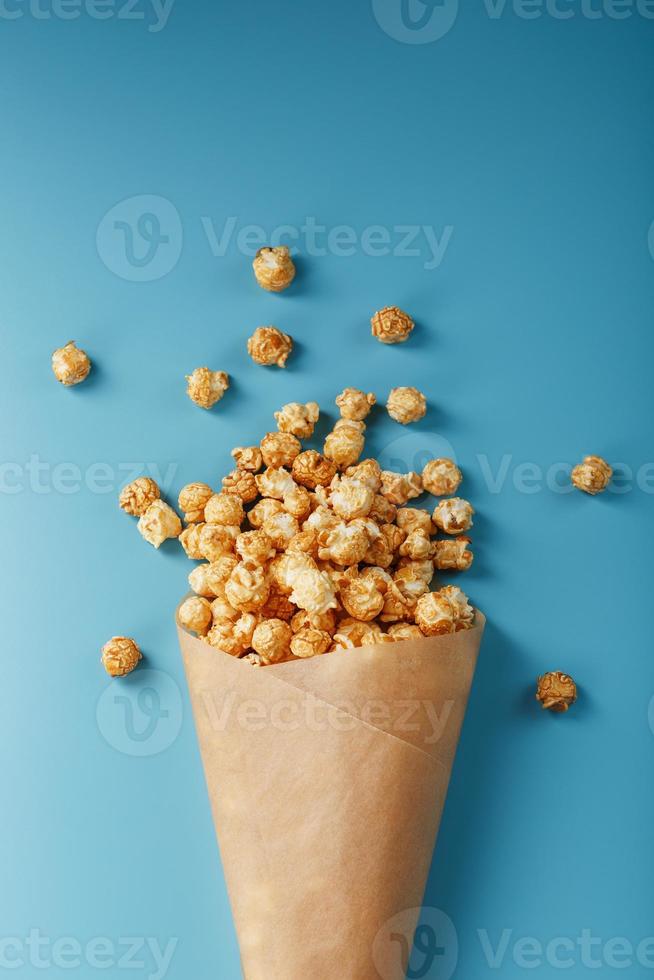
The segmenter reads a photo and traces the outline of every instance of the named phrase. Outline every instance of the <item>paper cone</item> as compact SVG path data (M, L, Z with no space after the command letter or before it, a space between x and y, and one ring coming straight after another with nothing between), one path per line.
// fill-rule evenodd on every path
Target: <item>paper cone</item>
M219 845L239 940L245 980L377 980L401 980L397 943L380 941L379 934L396 914L420 907L485 622L478 611L473 629L446 636L378 645L262 668L250 667L177 627Z

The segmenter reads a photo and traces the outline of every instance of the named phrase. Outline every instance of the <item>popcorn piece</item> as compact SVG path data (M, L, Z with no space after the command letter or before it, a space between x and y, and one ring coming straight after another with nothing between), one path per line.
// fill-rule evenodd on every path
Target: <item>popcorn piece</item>
M280 292L286 289L294 279L296 271L288 246L262 247L257 252L253 262L254 274L259 285L269 291Z
M289 472L282 467L276 468L268 467L262 474L258 474L255 478L258 491L265 497L269 497L282 500L286 494L293 492L295 488L295 484L293 478Z
M420 496L423 491L421 479L417 473L412 471L406 474L398 474L391 471L382 471L381 475L382 479L381 494L392 503L398 505L404 505L411 499Z
M290 648L291 652L294 656L302 659L306 659L326 653L331 645L332 639L330 633L322 630L311 627L306 627L296 632L292 637L290 643Z
M315 490L316 486L326 486L331 482L336 473L336 464L331 460L327 459L319 453L313 450L308 450L299 454L293 462L292 471L293 477L297 483L311 490Z
M313 528L301 531L291 539L287 547L287 551L292 552L300 552L311 556L314 560L318 558L318 534Z
M302 520L308 516L311 510L311 498L308 490L304 487L295 484L284 494L283 501L283 507L288 513L298 520Z
M211 609L214 624L226 620L235 622L240 618L241 613L232 607L223 596L217 596L211 602Z
M335 462L341 469L355 464L362 453L365 443L364 434L366 424L361 421L353 421L341 418L335 425L333 430L326 438L324 446L324 455Z
M244 613L233 623L231 619L217 620L208 633L206 639L212 645L230 655L237 657L241 656L250 649L253 634L257 624L257 618L254 614Z
M315 425L319 417L319 405L315 402L303 403L292 402L283 406L281 410L274 413L280 432L290 433L300 439L309 439L313 434Z
M461 498L454 497L440 502L433 513L433 521L440 530L448 534L457 535L470 529L473 523L472 518L474 510L470 503Z
M406 623L398 623L390 625L387 634L393 641L397 641L423 639L423 634L419 627L415 625Z
M272 585L267 602L261 607L260 614L264 619L280 619L286 621L290 621L297 611L297 607L288 599L288 596L282 593L277 586Z
M205 562L195 567L188 576L189 585L196 594L210 599L220 596L224 590L224 585L234 568L238 563L236 556L224 556L213 562Z
M473 553L467 547L471 542L470 537L461 536L454 538L435 542L435 550L434 557L436 568L440 570L454 570L463 571L469 569L473 561Z
M341 522L331 529L318 534L319 548L318 554L320 559L331 561L341 565L355 565L362 561L371 544L371 537L365 526L356 523L348 524Z
M304 571L293 578L293 590L290 596L290 600L302 609L314 614L321 614L332 608L337 607L334 585L328 575L316 569Z
M148 477L140 477L123 488L120 493L119 500L119 506L127 513L133 516L142 516L151 504L160 498L160 491L156 482Z
M291 594L296 581L303 575L318 571L316 563L310 556L301 552L288 551L285 553L277 556L270 565L270 573L272 580L283 594Z
M212 494L205 504L204 512L206 523L240 526L245 518L245 512L243 506L243 501L239 495L223 491L217 494Z
M180 518L170 506L161 500L155 500L140 518L137 526L139 531L146 541L158 549L166 539L178 537L182 531L182 524Z
M264 665L280 662L290 655L290 645L293 634L288 623L280 619L268 619L258 624L254 631L252 639L252 647L259 655Z
M181 489L178 500L178 505L180 509L185 515L185 519L187 523L201 523L205 521L205 506L213 494L213 490L205 483L191 483Z
M545 674L538 678L536 698L544 708L558 713L567 711L571 705L577 700L577 687L571 676L559 671L553 671Z
M263 366L269 366L276 365L281 368L285 367L287 359L293 348L293 342L291 337L273 326L257 327L252 336L247 341L247 351L254 362Z
M421 528L417 528L411 531L399 549L399 554L410 558L413 560L420 560L432 558L434 551L434 544Z
M191 375L186 376L188 396L193 402L204 409L210 409L222 398L229 387L229 375L223 371L212 371L207 367L195 368Z
M361 646L364 638L369 634L370 624L367 622L363 622L351 617L346 617L338 623L337 631L333 637L334 643L333 649L350 649Z
M200 539L204 523L189 524L179 536L179 540L188 558L194 560L198 560L204 557L202 551Z
M333 609L331 609L322 614L316 614L310 613L305 610L300 610L296 612L291 621L291 626L294 633L300 632L301 630L311 628L326 632L332 636L336 629L336 615Z
M408 601L413 607L419 598L429 592L429 585L433 576L433 565L432 572L428 577L421 573L421 562L412 562L398 569L394 572L393 579L394 584L400 592L404 599Z
M282 513L284 509L281 501L273 498L265 497L258 501L247 514L248 520L250 524L253 528L262 528L266 520L278 513Z
M274 432L268 432L261 442L260 447L264 464L268 467L276 468L283 467L291 467L294 460L301 451L302 447L298 439L290 433Z
M372 335L385 344L394 344L406 341L414 328L414 322L407 314L397 307L387 307L374 314L371 320Z
M244 503L255 501L258 495L258 490L255 477L251 471L243 470L237 468L224 477L222 481L222 486L224 491L239 496Z
M397 526L409 534L417 530L421 531L427 536L431 535L434 530L431 518L427 511L417 508L404 507L397 510L397 517L396 515Z
M458 630L471 628L474 621L474 609L470 604L468 598L458 586L449 585L440 590L442 595L445 595L451 602L455 610L456 616L456 629Z
M252 652L242 657L243 661L253 666L257 666L258 667L263 666L263 661L259 654Z
M101 661L106 672L113 677L125 676L135 669L142 657L141 651L136 641L129 637L115 636L102 646Z
M234 555L234 544L240 532L240 527L236 525L225 525L213 523L207 523L201 526L199 544L200 557L204 558L213 563L220 560L223 556Z
M253 613L258 611L266 602L269 596L270 588L264 568L251 566L244 562L240 562L234 569L225 585L225 598L235 608L243 612Z
M364 557L363 561L371 565L386 568L390 566L396 558L396 554L405 537L405 532L391 524L381 524L380 529L380 536L372 537L370 547Z
M400 590L397 584L393 581L392 585L388 588L384 596L384 606L380 618L382 622L388 622L392 623L411 620L414 618L415 601L404 595Z
M456 632L456 610L449 598L440 592L429 592L419 598L415 608L415 620L421 631L425 636L440 635Z
M462 473L453 460L446 458L437 458L429 461L422 470L422 481L424 489L435 496L449 496L455 494L462 480Z
M381 524L392 524L397 518L397 507L380 494L375 494L372 506L368 516L374 520Z
M373 459L366 459L346 469L346 475L356 479L364 483L372 489L375 494L379 493L382 482L382 472L379 463Z
M573 468L571 478L574 486L587 493L593 495L604 491L612 478L613 471L609 464L599 456L585 456L582 463Z
M319 505L309 516L303 524L303 530L313 530L317 532L326 531L330 530L335 527L341 522L339 518L327 505Z
M371 578L357 577L340 591L340 600L345 609L353 618L363 621L370 621L380 614L384 606L384 595L377 589L375 581Z
M254 473L258 472L263 466L263 460L260 448L256 446L238 447L232 449L231 454L235 461L238 469L248 471Z
M240 534L237 538L235 544L235 549L243 561L251 564L263 566L276 555L276 550L267 534L262 530L252 530Z
M372 393L367 394L360 390L355 388L350 387L344 389L342 393L338 395L335 401L340 411L341 417L346 420L363 421L368 415L371 409L376 404L376 396Z
M398 387L391 390L387 402L387 411L394 420L404 425L414 422L424 417L426 413L426 398L416 387Z
M212 623L212 613L211 606L207 599L197 596L187 598L178 609L178 622L184 628L203 636L207 633Z
M82 382L87 378L91 369L91 362L86 352L78 348L74 341L70 341L65 346L54 351L51 361L53 373L58 381L65 386L73 386Z
M370 622L367 629L362 632L361 639L361 646L366 646L388 642L392 642L384 632L380 625L374 622Z
M263 523L263 529L276 550L285 550L288 546L293 537L299 533L299 525L297 519L285 511L281 512L271 516Z
M330 497L330 503L335 513L347 521L356 518L367 517L370 512L375 496L373 490L360 480L348 476L340 478L335 484Z

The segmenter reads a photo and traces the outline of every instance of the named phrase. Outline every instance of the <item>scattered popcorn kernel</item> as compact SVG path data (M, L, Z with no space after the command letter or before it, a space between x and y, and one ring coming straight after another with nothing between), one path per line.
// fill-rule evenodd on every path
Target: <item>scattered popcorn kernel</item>
M438 592L428 592L418 599L415 609L415 621L425 636L439 635L456 632L456 610L449 598Z
M180 518L170 506L161 500L155 500L139 519L137 527L144 539L158 549L166 539L178 537L182 531L182 524Z
M473 552L466 547L471 543L470 537L461 536L454 538L435 542L435 548L434 559L436 568L440 570L456 570L463 571L469 569L473 561Z
M340 593L340 601L351 617L363 621L370 621L380 614L384 605L384 596L377 588L374 579L358 577L343 588Z
M392 503L401 506L405 505L410 499L420 496L423 491L421 479L417 473L398 474L391 471L383 471L381 475L382 479L381 494Z
M354 478L365 484L371 488L375 494L379 493L382 483L382 472L379 463L373 459L365 459L355 465L351 466L346 469L346 476Z
M255 477L251 471L245 470L241 470L237 468L224 477L222 481L222 485L224 492L238 495L245 504L256 500L258 494L258 490Z
M434 530L433 524L430 516L427 511L417 508L404 507L397 510L396 520L397 526L408 533L410 533L418 530L423 532L426 536L430 536Z
M291 652L294 656L302 659L306 659L326 653L331 645L332 639L330 633L313 627L305 627L296 632L292 637L290 643L290 648Z
M205 635L208 631L212 623L212 616L211 605L207 599L199 596L194 596L188 598L183 602L178 611L178 620L180 625L184 628L193 631L200 635Z
M269 497L282 500L287 493L293 492L295 485L294 479L289 471L282 467L276 468L268 467L263 473L259 474L255 477L257 487L259 492L265 497Z
M303 403L292 402L283 406L281 410L274 413L280 432L290 433L300 439L309 439L313 434L315 425L319 417L319 405L315 402Z
M70 341L65 346L54 351L52 358L52 370L57 380L65 386L72 386L80 383L86 379L91 369L91 362L86 352L78 348L74 341Z
M545 674L538 678L536 698L541 704L543 708L558 713L567 711L577 698L577 687L571 676L559 671L553 671Z
M213 494L213 490L206 484L197 482L186 485L180 492L178 500L178 505L180 509L184 514L187 523L201 523L205 521L205 506Z
M374 492L369 486L355 478L345 476L339 479L331 493L330 503L335 513L340 517L346 520L368 516L374 500Z
M234 623L230 618L215 621L206 638L210 644L230 655L240 657L250 649L253 634L258 621L255 615L248 613L243 613Z
M249 471L255 473L259 471L263 465L263 460L259 446L251 446L249 447L237 447L231 450L231 455L234 459L238 468L241 470Z
M333 461L342 469L354 465L362 453L365 443L364 433L366 424L361 421L353 421L345 419L337 421L332 431L327 435L324 446L324 455Z
M399 387L391 390L387 403L387 409L390 416L396 421L404 425L417 421L426 415L426 398L416 387Z
M291 467L294 460L301 451L302 448L298 438L289 433L278 432L267 432L260 445L263 461L266 467L276 468L283 467Z
M234 543L240 532L240 527L236 525L225 525L213 523L205 523L201 528L199 538L199 549L202 557L212 563L218 561L224 556L233 555L234 551Z
M472 518L474 510L470 503L461 498L454 497L440 502L434 511L432 516L435 524L444 533L456 535L468 530L473 526Z
M372 335L385 344L394 344L406 341L414 328L414 321L404 312L396 306L385 308L375 313L371 320Z
M372 393L367 393L355 388L350 387L345 389L337 397L335 401L340 411L341 417L346 420L363 421L368 415L371 409L376 404L376 396Z
M258 624L254 631L251 644L254 650L261 657L263 664L270 664L280 662L289 656L292 631L288 623L280 619L268 619Z
M223 491L213 495L206 501L204 510L206 522L227 525L241 525L245 517L243 501L239 495Z
M102 648L101 661L106 672L113 677L125 676L135 669L142 657L139 646L132 638L120 636L111 638Z
M295 576L293 582L293 590L290 596L291 601L300 608L315 614L321 614L332 608L337 607L334 585L327 574L316 569L304 571L300 574Z
M264 568L251 566L244 562L240 562L234 569L225 585L225 598L235 608L243 612L251 613L256 612L264 605L268 598L270 589Z
M229 387L229 375L223 371L212 371L207 367L195 368L191 375L186 376L188 396L193 402L204 409L210 409L222 398Z
M437 458L429 461L422 470L422 481L424 490L436 496L450 496L455 494L462 480L462 473L453 460L445 458Z
M399 554L404 557L408 557L413 560L420 560L432 558L434 551L434 544L429 537L422 529L417 528L408 534L405 540L400 547Z
M278 513L284 510L282 502L276 499L266 497L259 500L247 513L248 521L253 528L262 528L266 520Z
M189 524L179 535L179 540L188 558L195 560L199 560L203 558L203 554L201 546L201 534L202 530L205 525L204 523Z
M286 549L294 536L298 534L300 529L297 519L284 510L268 518L263 525L263 530L271 542L274 548L281 551Z
M237 538L235 544L235 550L244 562L262 566L276 555L276 551L271 540L264 530L254 530L241 533Z
M308 490L304 487L295 484L284 494L283 501L283 507L288 513L298 520L303 520L308 516L311 510L311 498Z
M587 493L593 495L604 491L612 478L613 471L609 464L599 456L585 456L582 463L573 468L571 478L574 486Z
M160 498L160 490L155 481L148 477L140 477L123 488L120 493L119 500L119 506L127 513L133 516L142 516L151 504Z
M326 486L331 482L336 473L336 464L331 460L327 459L315 450L308 450L299 454L293 462L292 471L293 477L297 483L311 490L315 490L316 486Z
M419 627L415 625L406 623L397 623L391 625L388 629L387 635L395 641L422 639L423 635Z
M254 362L263 366L270 366L275 365L281 368L285 367L287 359L293 348L293 342L291 337L273 326L257 327L254 333L247 341L247 351Z
M288 246L262 247L257 252L253 262L254 274L259 285L268 291L279 292L285 290L294 279L296 271Z

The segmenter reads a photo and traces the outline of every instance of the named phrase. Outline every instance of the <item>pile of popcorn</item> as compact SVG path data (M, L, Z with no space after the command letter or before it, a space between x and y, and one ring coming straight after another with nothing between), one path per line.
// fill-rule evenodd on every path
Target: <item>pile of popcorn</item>
M237 447L231 452L237 467L223 479L219 493L203 482L184 486L177 501L185 519L184 529L176 512L161 499L155 482L143 477L123 490L120 506L139 517L139 531L156 546L168 537L178 537L188 557L199 562L188 577L193 593L178 610L179 623L217 648L254 665L267 665L366 645L450 633L472 627L474 612L463 592L456 585L430 591L435 570L466 570L474 560L466 533L472 525L473 507L456 494L463 475L452 459L431 459L420 474L383 471L375 459L363 459L365 422L376 396L349 387L335 399L341 416L325 439L323 452L303 448L300 440L311 438L320 413L317 403L289 403L276 413L277 431L267 433L258 446ZM408 504L425 491L442 498L432 514Z

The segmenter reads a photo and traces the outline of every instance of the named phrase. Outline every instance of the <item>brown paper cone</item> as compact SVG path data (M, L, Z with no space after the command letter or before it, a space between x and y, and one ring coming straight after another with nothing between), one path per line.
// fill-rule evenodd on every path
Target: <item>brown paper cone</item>
M392 917L421 903L485 622L478 611L474 629L452 635L373 646L263 668L249 667L177 627L219 845L240 945L245 980L398 980L405 975L398 963L398 943L380 941L379 934Z

